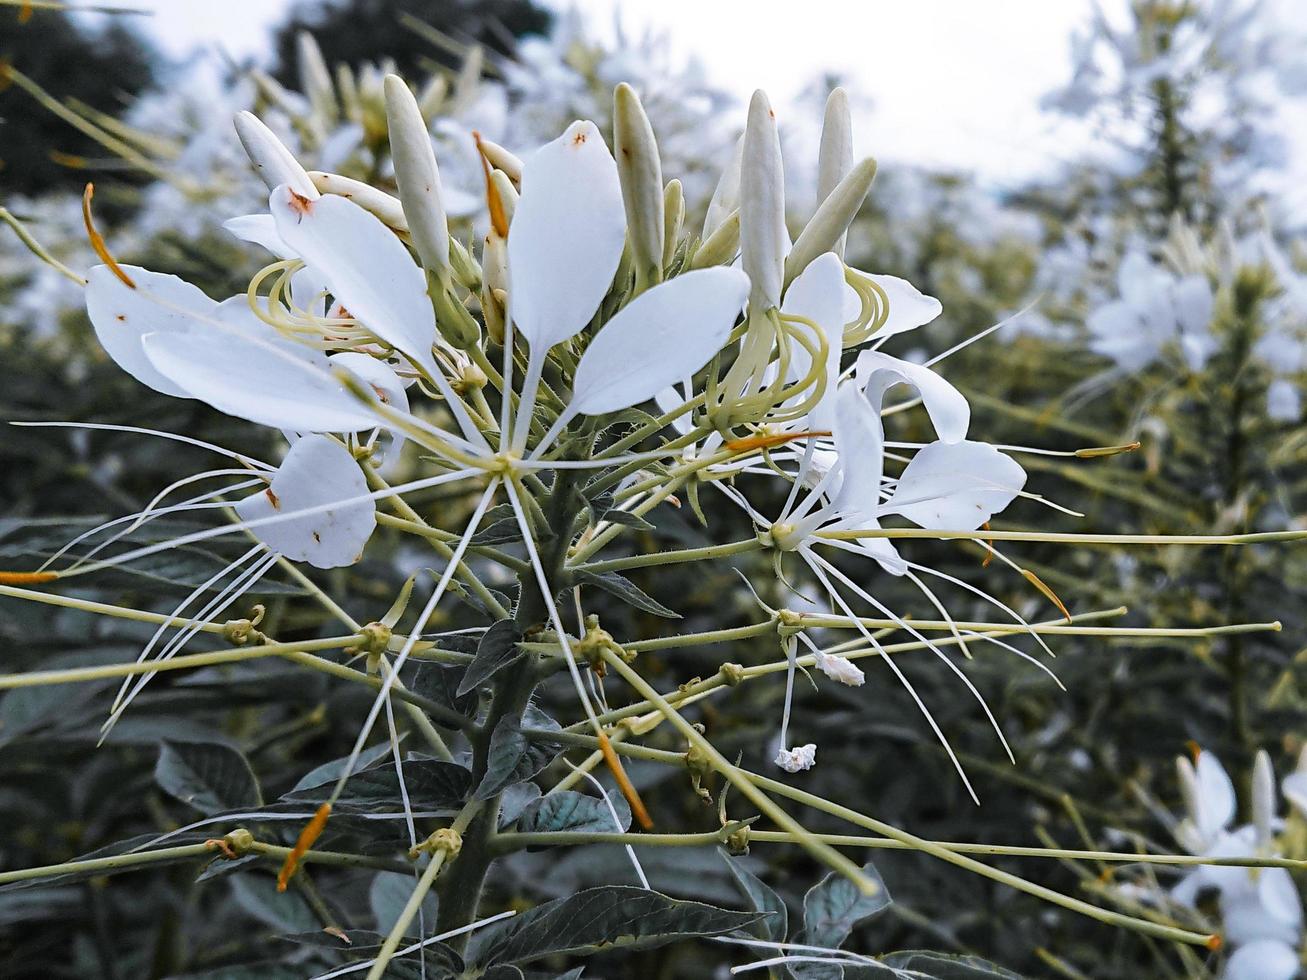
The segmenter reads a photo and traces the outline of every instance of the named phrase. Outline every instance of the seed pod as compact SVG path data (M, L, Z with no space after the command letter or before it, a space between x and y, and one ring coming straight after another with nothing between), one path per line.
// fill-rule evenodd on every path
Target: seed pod
M786 287L817 256L836 249L859 210L876 174L876 162L868 157L856 165L823 201L796 241L784 264Z
M783 165L775 116L765 94L760 90L754 93L750 105L741 158L740 187L740 231L742 264L752 283L750 302L752 314L779 306L783 283L787 234L784 219Z
M449 235L446 215L442 202L440 175L430 138L417 101L404 81L394 74L384 79L385 100L392 158L400 197L412 240L423 266L444 281L449 277Z
M635 92L629 85L622 83L614 91L614 147L623 201L627 217L627 232L637 293L661 281L664 238L664 209L662 173L657 144L651 125Z
M851 119L847 94L843 88L837 87L830 92L826 105L819 147L817 201L819 207L851 170L853 159ZM831 250L843 259L845 246L845 234L841 235Z
M249 111L240 111L234 118L235 127L240 141L255 169L270 190L283 184L288 185L292 191L304 197L315 199L321 195L306 172L290 151L262 121Z
M680 180L674 178L668 182L664 191L664 219L662 268L666 269L671 263L683 230L686 212L683 187Z
M301 91L307 96L315 114L324 125L331 126L337 121L339 112L331 76L320 48L310 31L300 31L297 37L297 52Z
M366 183L341 175L313 170L308 176L321 194L332 194L349 199L373 214L389 227L401 232L409 232L410 228L400 200Z

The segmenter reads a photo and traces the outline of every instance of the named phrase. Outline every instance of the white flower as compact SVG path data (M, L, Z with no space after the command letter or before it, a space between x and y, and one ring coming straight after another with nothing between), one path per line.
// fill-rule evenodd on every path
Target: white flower
M1204 276L1191 274L1180 279L1157 266L1142 253L1135 251L1125 257L1118 271L1119 298L1095 310L1086 321L1090 349L1113 360L1126 371L1141 370L1159 357L1168 344L1177 343L1190 370L1199 370L1216 348L1209 328L1214 302L1210 284Z
M827 654L817 651L814 655L815 666L831 679L848 686L861 686L865 680L864 672L851 661L845 657L833 654Z
M814 742L788 749L780 748L773 762L788 773L795 773L814 767L816 747Z

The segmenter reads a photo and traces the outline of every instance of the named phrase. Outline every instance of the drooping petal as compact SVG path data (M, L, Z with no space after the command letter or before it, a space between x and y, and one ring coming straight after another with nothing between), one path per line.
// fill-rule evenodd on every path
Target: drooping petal
M101 345L116 363L135 378L155 390L176 397L192 397L187 390L157 369L148 358L142 345L142 337L153 333L181 333L195 324L194 314L213 315L219 305L196 287L174 276L156 273L134 266L123 267L137 287L128 287L106 265L91 268L85 294L87 311Z
M271 214L252 214L235 217L223 222L223 227L238 239L261 246L282 260L298 257L281 238L277 230L276 222Z
M235 510L243 520L251 521L344 501L350 502L299 517L290 517L250 528L252 533L273 550L291 560L306 562L321 569L339 567L356 563L376 525L374 500L357 500L368 495L368 485L358 463L342 445L323 435L308 435L296 442L272 479L268 488L236 503Z
M834 503L841 512L874 517L879 508L884 459L884 435L878 412L855 385L845 384L838 389L834 409L833 437L841 471L840 487Z
M872 274L868 276L883 289L888 299L888 317L885 323L874 335L879 339L915 329L936 319L942 312L942 304L937 298L922 293L908 281L894 276L879 274Z
M922 448L903 471L896 489L884 508L886 513L897 513L922 527L936 529L975 530L1009 505L1024 485L1027 474L1016 461L985 443L964 441L957 443L934 442Z
M338 303L379 338L432 373L437 371L431 351L436 335L435 317L424 273L395 234L374 215L344 197L328 194L310 202L283 185L272 192L269 205L280 237L321 278Z
M749 293L748 276L736 269L718 267L688 272L641 294L612 318L593 339L576 369L571 410L591 415L615 411L644 402L668 386L694 373L724 346Z
M1232 781L1217 757L1212 752L1200 751L1195 764L1198 783L1200 811L1199 818L1201 829L1207 834L1214 834L1227 827L1234 818L1236 807L1236 798Z
M333 376L327 355L286 342L275 343L215 318L186 331L150 333L143 340L144 351L154 369L186 393L229 415L283 430L302 432L354 432L377 425L379 420Z
M864 351L857 359L856 374L858 384L865 392L867 399L879 415L886 390L898 384L907 384L917 389L940 440L949 443L959 442L965 438L969 426L970 412L966 399L958 390L929 368L873 351Z
M809 414L810 427L817 429L828 429L833 423L833 408L842 351L843 326L846 321L844 314L844 263L833 251L816 258L791 284L785 294L781 312L804 317L817 324L825 338L827 346L825 367L826 389L821 400ZM798 343L791 345L790 379L798 380L807 374L811 366L808 352Z
M559 138L542 147L524 163L521 192L510 227L507 247L510 282L510 308L513 321L532 347L550 347L576 334L591 319L611 284L621 257L626 235L626 219L616 164L594 123L577 120Z

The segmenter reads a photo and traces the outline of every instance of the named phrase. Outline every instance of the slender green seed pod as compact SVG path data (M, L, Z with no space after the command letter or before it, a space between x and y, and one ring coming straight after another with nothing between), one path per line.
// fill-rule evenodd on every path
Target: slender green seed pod
M661 281L664 240L664 208L662 172L656 139L647 116L633 88L622 82L614 91L614 133L615 155L627 220L627 232L637 293Z
M860 209L874 179L877 167L874 159L868 158L855 165L825 199L799 236L785 261L785 285L787 286L818 256L835 249Z
M388 75L383 81L391 152L400 199L414 246L424 267L445 282L450 274L448 225L442 199L440 175L429 134L416 98L403 80L396 75Z

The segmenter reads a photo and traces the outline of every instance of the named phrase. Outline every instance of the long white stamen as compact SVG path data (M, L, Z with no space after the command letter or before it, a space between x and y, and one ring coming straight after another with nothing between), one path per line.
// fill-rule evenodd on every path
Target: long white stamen
M273 465L205 441L174 433L142 427L104 423L91 423L64 421L13 421L8 424L21 427L43 427L80 429L123 432L148 435L196 446L264 470L272 471L277 468Z

